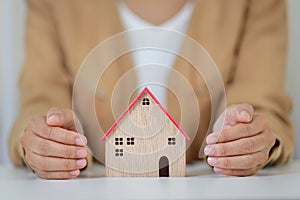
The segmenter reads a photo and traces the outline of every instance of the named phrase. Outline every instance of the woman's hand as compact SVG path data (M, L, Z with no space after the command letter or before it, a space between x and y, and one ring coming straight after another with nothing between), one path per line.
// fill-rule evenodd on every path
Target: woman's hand
M79 122L71 110L65 109L60 110L55 108L53 108L48 111L47 116L37 116L31 119L20 141L25 153L25 161L34 171L39 177L47 179L68 179L77 177L80 173L80 169L84 168L87 163L86 158L88 153L85 147L87 144L87 139L76 131L75 122Z
M255 115L253 107L247 104L239 104L230 106L217 121L213 133L207 136L206 141L208 145L206 146L204 151L208 158L207 160L209 165L213 167L215 172L223 175L240 176L246 176L255 174L265 164L269 157L270 150L275 143L276 139L272 133L267 119L263 116Z

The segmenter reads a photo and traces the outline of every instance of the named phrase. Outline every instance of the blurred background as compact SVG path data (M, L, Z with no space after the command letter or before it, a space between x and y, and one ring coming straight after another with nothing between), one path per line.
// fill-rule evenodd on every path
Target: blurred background
M18 98L17 83L18 77L22 64L24 54L23 49L24 25L26 13L26 7L23 0L0 0L0 164L8 164L9 162L7 152L7 139L9 131L18 110ZM300 88L299 90L300 80L299 76L300 74L300 26L299 22L300 18L300 0L288 0L289 30L290 34L288 67L287 76L287 89L294 102L294 109L292 115L292 117L296 131L296 145L295 158L300 159L300 103Z

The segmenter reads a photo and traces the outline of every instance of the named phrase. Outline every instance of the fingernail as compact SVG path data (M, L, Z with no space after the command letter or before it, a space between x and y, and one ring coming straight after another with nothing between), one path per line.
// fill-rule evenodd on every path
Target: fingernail
M54 124L59 123L59 115L57 114L52 114L48 116L47 119L48 123Z
M215 149L213 145L207 145L204 150L205 155L211 155L215 154Z
M206 139L207 144L213 144L217 142L217 135L219 134L213 133L209 135L208 135Z
M87 144L87 140L85 136L81 135L79 135L78 138L77 137L75 141L76 145L85 146Z
M70 174L73 176L78 176L80 172L79 170L73 170L75 171L71 171Z
M239 116L244 120L250 120L250 113L248 111L242 110L243 111L239 112Z
M214 157L208 157L208 159L207 160L210 165L216 165L218 163L218 159Z
M87 163L85 159L80 159L82 160L77 160L76 163L77 166L80 167L85 167Z
M76 151L76 156L80 158L83 158L87 156L87 153L85 149L81 149Z
M214 167L214 171L217 173L221 173L223 170L220 168Z

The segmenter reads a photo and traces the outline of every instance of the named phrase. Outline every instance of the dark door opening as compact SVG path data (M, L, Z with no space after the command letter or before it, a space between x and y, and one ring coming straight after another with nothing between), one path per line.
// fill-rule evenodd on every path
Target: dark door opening
M169 161L167 157L166 156L162 156L159 161L159 177L169 177Z

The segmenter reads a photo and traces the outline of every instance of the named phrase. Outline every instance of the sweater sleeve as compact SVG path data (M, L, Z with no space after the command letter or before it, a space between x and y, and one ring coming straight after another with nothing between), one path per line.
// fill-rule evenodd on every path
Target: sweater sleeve
M266 164L285 164L292 156L294 144L294 132L289 117L292 106L290 98L286 95L285 86L286 55L287 45L287 33L286 2L283 0L269 0L259 1L253 0L250 1L244 33L241 42L237 57L238 59L234 79L227 89L227 101L228 105L240 103L248 103L254 106L256 113L267 117L272 130L277 140L275 145L271 150L269 159Z
M9 156L11 161L14 165L21 166L22 164L22 149L19 142L28 121L33 115L45 115L49 108L53 106L61 108L71 108L71 96L72 88L68 77L67 70L64 64L63 54L60 46L58 34L55 28L55 24L51 14L51 8L47 1L41 0L27 0L27 15L25 39L25 59L19 81L19 88L20 98L19 113L10 133L9 140Z

